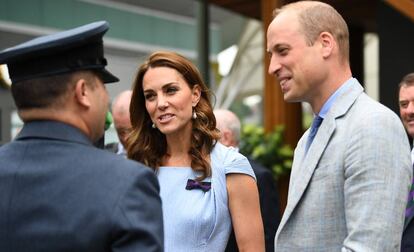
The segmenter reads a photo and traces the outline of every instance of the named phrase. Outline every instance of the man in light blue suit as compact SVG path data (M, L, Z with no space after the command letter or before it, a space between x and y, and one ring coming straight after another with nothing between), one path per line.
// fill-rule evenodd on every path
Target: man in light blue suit
M346 23L337 11L328 4L315 1L300 1L285 6L275 11L275 16L267 31L267 47L270 57L269 73L275 76L279 81L284 98L288 102L309 102L316 117L312 129L305 132L296 147L290 182L287 206L275 237L275 251L279 252L357 251L399 251L404 220L404 212L412 174L409 144L403 127L397 115L387 108L366 95L358 81L352 77L349 62L349 35Z

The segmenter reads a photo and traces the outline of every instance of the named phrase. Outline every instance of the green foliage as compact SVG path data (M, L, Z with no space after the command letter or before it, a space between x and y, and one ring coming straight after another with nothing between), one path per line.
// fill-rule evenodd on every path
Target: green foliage
M241 133L240 152L246 156L250 157L271 170L276 180L282 175L289 173L292 166L293 156L293 152L292 148L284 143L283 135L284 127L280 125L275 127L273 131L266 133L262 127L254 125L245 125L243 128Z

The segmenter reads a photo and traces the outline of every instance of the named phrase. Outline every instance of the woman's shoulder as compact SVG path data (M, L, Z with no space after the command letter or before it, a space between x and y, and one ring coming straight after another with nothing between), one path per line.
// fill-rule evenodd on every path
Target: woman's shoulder
M233 147L228 147L224 145L219 142L217 142L214 147L212 153L212 158L214 158L220 160L224 162L231 162L231 161L247 159L246 157L239 153L238 149Z
M231 147L227 147L222 144L217 142L213 150L212 155L212 161L214 167L214 164L223 170L225 174L232 173L242 173L254 176L254 174L250 164L248 160L244 155L240 154L237 148Z

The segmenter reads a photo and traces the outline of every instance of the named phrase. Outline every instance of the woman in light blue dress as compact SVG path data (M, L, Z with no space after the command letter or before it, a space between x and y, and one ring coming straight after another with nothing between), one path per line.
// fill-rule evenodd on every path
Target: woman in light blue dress
M141 162L154 169L158 176L163 209L165 251L200 251L219 252L225 249L232 226L233 226L240 251L264 251L264 239L262 222L260 212L258 192L253 171L247 159L234 149L223 146L217 141L220 135L217 129L208 90L195 66L187 59L175 53L167 52L155 52L141 65L135 78L130 108L132 129L128 142L128 157Z

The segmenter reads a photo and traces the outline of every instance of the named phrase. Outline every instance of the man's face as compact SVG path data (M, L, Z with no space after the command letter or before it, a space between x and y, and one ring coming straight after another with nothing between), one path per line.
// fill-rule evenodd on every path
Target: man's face
M414 86L408 86L404 85L400 88L399 95L399 101L400 115L405 128L408 133L411 137L414 137Z
M129 112L125 111L127 112L115 116L115 113L114 116L114 124L120 141L123 146L126 146L128 137L131 131L131 124L129 114Z
M93 118L91 118L93 140L96 141L102 137L104 133L104 128L105 124L106 114L108 110L109 98L108 93L105 86L99 77L94 77L95 85L91 90L93 102L91 108L91 114Z
M269 26L267 33L267 50L270 57L269 74L273 75L278 79L284 96L284 100L290 102L311 102L317 97L321 74L323 70L321 66L322 60L320 45L317 40L312 46L307 44L296 15L293 11L285 11L276 17Z

